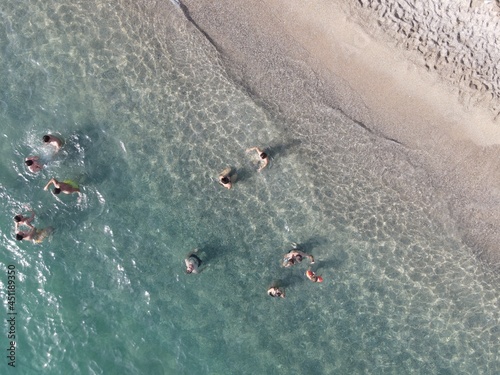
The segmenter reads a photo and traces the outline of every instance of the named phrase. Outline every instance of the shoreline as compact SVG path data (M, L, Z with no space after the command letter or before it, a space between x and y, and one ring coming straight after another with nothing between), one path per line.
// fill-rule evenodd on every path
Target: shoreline
M191 21L213 43L233 78L244 84L256 97L261 98L291 122L297 119L313 116L318 103L329 108L337 109L376 135L403 145L409 156L417 156L421 167L430 175L432 187L449 198L446 202L464 242L486 261L496 267L500 260L498 224L500 220L500 124L495 122L487 106L470 108L465 108L449 86L435 73L427 71L410 60L406 54L379 37L375 30L372 37L352 19L339 5L317 1L281 1L269 3L256 0L235 4L227 0L223 0L215 5L210 2L186 0L182 3Z

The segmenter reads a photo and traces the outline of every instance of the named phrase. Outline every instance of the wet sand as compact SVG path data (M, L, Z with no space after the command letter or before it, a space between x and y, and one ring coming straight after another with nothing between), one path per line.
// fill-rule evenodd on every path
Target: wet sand
M232 78L247 87L250 93L280 113L291 127L309 117L318 117L318 111L330 108L341 112L375 135L400 144L410 158L428 173L430 180L423 183L432 185L438 195L446 196L448 209L456 221L457 229L465 242L483 259L495 266L499 264L500 222L500 125L494 109L497 105L496 99L482 88L481 95L489 100L466 100L477 97L478 86L455 84L447 73L457 62L451 58L446 61L446 69L429 69L429 56L418 49L418 42L413 46L401 42L408 36L405 27L391 34L392 12L382 16L370 7L376 2L365 1L349 6L341 2L283 0L271 2L253 0L242 2L223 0L218 2L185 0L182 7L187 16L217 49ZM490 59L474 62L488 72L492 68ZM457 69L468 70L466 61ZM388 19L387 25L380 21L380 17ZM494 91L495 86L490 84L489 89ZM491 29L491 23L484 24ZM432 24L426 26L432 31Z

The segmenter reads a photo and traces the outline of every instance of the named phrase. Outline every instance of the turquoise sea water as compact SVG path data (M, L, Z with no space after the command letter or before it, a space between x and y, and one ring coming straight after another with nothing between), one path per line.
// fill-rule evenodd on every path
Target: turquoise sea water
M38 374L497 374L500 370L499 347L498 278L476 260L473 249L464 246L446 209L446 196L438 196L425 182L426 174L393 143L373 137L331 109L318 108L318 117L293 127L283 117L265 110L228 76L214 49L171 2L134 2L3 0L0 4L0 31L1 215L0 292L3 323L0 342L4 355L9 347L8 267L16 270L16 369L9 367L6 355L0 359L1 373ZM29 208L36 210L35 226L56 228L52 238L39 245L14 241L12 216ZM326 280L321 284L310 283L304 276L308 261L291 269L280 268L281 255L290 249L290 242L298 242L317 259L313 267ZM41 189L51 177L79 181L84 196L55 196ZM185 275L183 257L197 246L207 267L199 275ZM254 155L244 153L247 146L267 147L272 158L271 167L257 174ZM230 192L216 183L217 173L229 165L237 169L239 180ZM66 143L56 156L40 144L43 133L59 134ZM23 157L39 154L47 164L45 170L34 176L23 168ZM284 287L288 297L278 300L267 297L266 290L274 282Z

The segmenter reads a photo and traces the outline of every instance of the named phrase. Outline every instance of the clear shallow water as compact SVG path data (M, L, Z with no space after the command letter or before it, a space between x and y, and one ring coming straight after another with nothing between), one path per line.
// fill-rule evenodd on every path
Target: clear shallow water
M2 4L0 110L2 127L0 183L3 211L0 221L3 317L7 318L6 287L7 264L17 269L17 371L24 374L389 374L496 374L499 366L497 277L488 273L461 243L444 204L446 197L436 197L417 161L408 159L397 145L370 136L333 110L319 106L316 119L294 119L289 122L264 110L228 78L214 50L169 2L143 5L128 3L22 1ZM37 212L36 226L57 228L51 240L38 246L14 241L12 217L27 204ZM293 269L280 269L280 257L294 240L317 257L315 268L326 280L321 286L308 282L303 275L307 264ZM51 176L79 180L85 196L80 200L66 196L57 198L41 189ZM259 174L244 148L255 145L268 147L273 158L270 168ZM198 246L208 267L199 275L183 274L183 256ZM223 190L214 179L227 164L237 168L240 178L233 191ZM47 132L59 133L67 143L56 157L40 146L40 137ZM23 168L22 159L29 154L40 154L50 163L38 176L29 175ZM288 291L285 301L267 298L266 288L276 280ZM0 342L7 348L7 324Z

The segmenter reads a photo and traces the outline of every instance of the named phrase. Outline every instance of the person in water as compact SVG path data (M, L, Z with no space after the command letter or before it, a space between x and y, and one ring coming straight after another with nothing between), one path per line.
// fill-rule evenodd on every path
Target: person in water
M34 243L39 243L43 242L45 238L49 236L53 231L53 227L48 227L40 230L34 227L33 226L30 230L26 231L18 231L16 234L16 240L20 241L24 240L27 241L31 241Z
M186 273L190 274L193 273L199 273L203 270L199 268L201 267L202 261L196 254L198 251L198 249L194 249L194 250L187 254L187 255L184 261L185 261L186 269Z
M63 143L61 139L55 136L48 134L47 134L42 137L44 144L49 145L51 145L55 147L55 152L57 153L60 149L62 147Z
M269 296L274 297L278 297L285 298L285 292L284 290L279 288L280 287L272 286L274 287L270 287L267 292Z
M31 156L25 159L25 164L32 173L36 173L43 169L43 165L38 161L40 157L36 156Z
M258 169L259 172L267 166L269 162L269 158L267 154L261 149L257 147L251 147L246 150L246 152L254 151L255 150L259 156L260 160L260 165Z
M310 270L307 270L305 274L308 279L314 282L320 283L323 282L323 278L320 276L319 276L314 272Z
M19 228L19 227L23 225L32 228L34 228L32 224L31 223L34 219L35 215L35 211L31 211L31 217L26 217L21 214L19 214L14 217L15 226L15 230L16 232Z
M311 255L303 252L298 249L298 245L296 243L292 243L292 247L294 247L288 253L284 255L283 262L283 266L286 267L290 267L301 262L305 258L309 258L312 265L313 263L314 265L314 257Z
M231 189L234 182L235 182L237 175L233 172L231 167L227 167L220 173L218 179L220 184L226 188Z
M69 180L66 180L62 182L59 181L54 178L51 178L44 188L44 190L48 190L49 186L53 184L55 188L54 187L53 193L56 194L60 194L61 192L65 194L80 193L79 189L78 184L73 181Z

